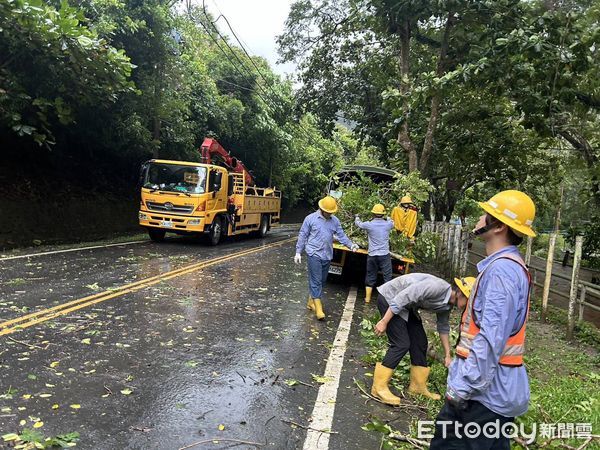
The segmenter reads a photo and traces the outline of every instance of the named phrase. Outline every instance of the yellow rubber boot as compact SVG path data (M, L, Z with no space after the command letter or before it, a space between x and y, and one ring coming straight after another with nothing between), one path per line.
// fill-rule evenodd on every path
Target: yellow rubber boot
M323 310L321 300L319 299L313 299L315 315L318 320L322 320L325 318L325 314Z
M419 394L434 400L440 400L441 396L438 394L432 393L428 390L427 386L427 382L430 372L430 368L421 366L411 366L410 373L410 384L408 390L409 393L414 395Z
M394 395L389 388L389 382L393 373L393 369L388 368L377 362L375 369L373 379L373 385L371 390L371 394L386 404L394 406L400 406L400 398Z
M373 287L367 287L369 286L365 287L366 294L365 297L365 301L366 303L370 303L373 289Z
M309 309L313 311L315 310L315 306L313 298L309 296L308 298L307 307Z

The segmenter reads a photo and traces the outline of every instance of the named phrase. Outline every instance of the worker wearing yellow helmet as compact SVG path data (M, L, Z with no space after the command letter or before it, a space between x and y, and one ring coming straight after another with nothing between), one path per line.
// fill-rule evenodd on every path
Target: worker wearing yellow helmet
M535 236L532 226L535 216L535 206L531 198L522 192L508 189L497 194L485 202L478 203L484 212L472 232L484 241L487 255L477 266L479 273L462 316L459 341L456 348L456 357L450 366L446 393L446 403L438 415L434 438L429 449L436 450L451 448L457 449L510 448L510 437L502 433L492 438L494 433L482 433L468 438L458 429L473 421L483 430L491 426L502 427L527 411L530 394L528 377L523 362L525 346L525 333L530 301L531 278L517 247L522 241L524 236Z
M373 289L376 285L379 271L382 272L384 284L392 279L392 265L390 251L389 238L390 232L394 227L394 222L390 219L385 219L385 207L381 204L375 204L371 211L373 218L371 221L362 222L357 214L355 218L355 225L367 232L369 245L368 246L368 252L365 283L365 302L369 303L371 299Z
M407 237L411 239L413 238L416 231L418 210L410 195L404 195L400 201L400 206L395 207L392 211L391 217L394 222L395 228L398 233L402 233Z
M445 354L444 363L446 367L452 362L449 338L450 327L449 322L450 312L453 307L464 308L475 278L456 279L454 287L442 279L428 273L410 273L396 278L378 288L379 295L376 302L382 318L376 325L374 330L377 335L387 334L389 346L382 362L377 362L374 373L371 394L386 404L396 406L400 405L400 399L389 390L389 383L394 370L408 351L411 360L409 393L423 396L436 400L440 400L440 395L429 391L427 385L430 369L427 364L427 354L428 340L418 311L422 309L434 312L437 318L437 329Z
M323 320L325 316L322 304L322 291L327 278L330 264L333 257L333 242L335 234L338 241L355 252L359 247L348 238L342 228L339 219L334 215L338 209L336 200L330 196L326 196L318 202L319 209L305 218L299 233L294 260L296 264L301 264L301 254L306 251L307 257L309 284L309 294L307 308L315 312L317 320Z

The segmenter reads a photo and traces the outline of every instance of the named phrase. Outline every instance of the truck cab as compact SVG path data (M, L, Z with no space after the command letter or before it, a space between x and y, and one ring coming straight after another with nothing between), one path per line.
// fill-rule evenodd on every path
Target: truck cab
M281 192L273 188L260 188L248 183L251 179L246 170L233 170L216 164L154 159L142 164L139 181L141 197L139 213L139 224L146 229L151 239L155 241L162 241L167 232L183 235L207 235L211 244L216 246L225 236L253 233L263 238L270 229L280 224Z

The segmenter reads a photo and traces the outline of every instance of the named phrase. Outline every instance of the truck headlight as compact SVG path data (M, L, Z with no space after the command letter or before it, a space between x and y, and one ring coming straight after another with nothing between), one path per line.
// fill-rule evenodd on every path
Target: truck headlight
M148 218L148 216L147 215L143 213L139 213L139 220L147 220Z
M195 225L200 225L201 220L199 219L191 219L188 221L188 225L197 226Z

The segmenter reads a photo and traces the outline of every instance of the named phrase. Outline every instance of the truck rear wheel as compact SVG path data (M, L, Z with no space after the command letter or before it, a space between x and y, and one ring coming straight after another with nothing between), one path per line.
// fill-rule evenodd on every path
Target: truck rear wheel
M223 221L221 217L216 217L214 220L209 232L208 238L210 245L214 246L218 245L222 238L223 232Z
M166 232L165 230L154 228L148 228L147 230L149 236L151 240L156 242L160 242L164 241L165 236Z
M267 234L269 230L269 217L268 215L264 215L261 217L261 221L259 229L257 233L257 235L261 238L265 237Z

